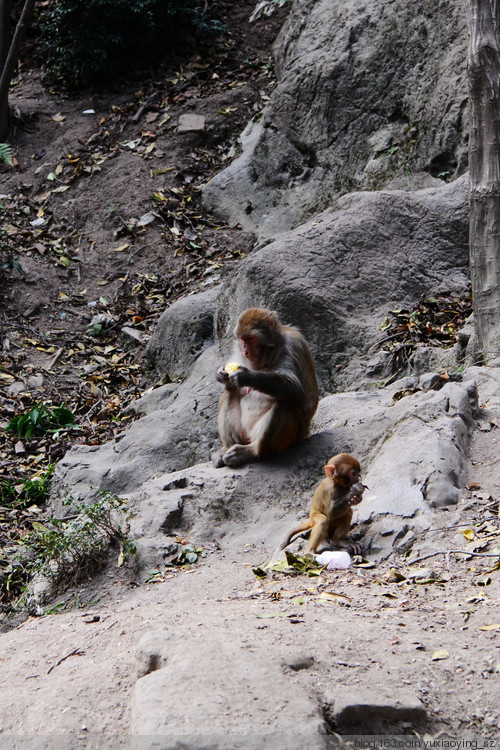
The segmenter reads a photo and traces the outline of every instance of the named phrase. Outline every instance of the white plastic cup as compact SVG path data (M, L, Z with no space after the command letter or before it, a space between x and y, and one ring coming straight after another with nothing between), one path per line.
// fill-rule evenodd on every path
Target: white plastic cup
M350 565L352 561L348 552L344 550L338 551L325 551L315 557L321 565L326 565L328 570L341 569L347 569Z

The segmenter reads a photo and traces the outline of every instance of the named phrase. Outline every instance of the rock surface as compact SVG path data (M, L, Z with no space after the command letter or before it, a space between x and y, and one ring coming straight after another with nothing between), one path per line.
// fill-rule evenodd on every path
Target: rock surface
M284 674L279 660L257 644L247 648L239 642L214 633L204 633L191 640L188 652L181 638L171 639L167 666L137 680L132 697L131 735L161 737L162 748L176 748L183 739L201 749L243 747L257 750L261 747L273 749L303 748L306 741L309 748L324 749L324 724L317 702ZM176 699L180 685L190 700L180 703Z
M322 477L322 467L328 458L341 451L353 452L363 463L363 478L368 487L361 505L356 507L355 520L364 525L366 554L377 561L414 544L416 535L430 526L434 508L456 505L463 482L470 432L478 414L476 384L472 381L446 383L439 391L421 389L431 381L429 377L405 379L386 388L369 392L349 392L330 395L321 400L314 420L312 437L273 460L236 469L216 469L209 463L188 463L180 445L177 470L159 469L176 458L171 443L174 433L168 430L173 414L167 408L135 422L122 440L95 450L72 450L57 467L55 483L59 500L67 494L93 496L92 487L105 487L128 497L131 512L130 533L137 543L139 564L146 570L170 555L176 535L187 535L200 544L224 539L226 543L263 542L275 547L293 523L295 515L308 511L311 493ZM186 433L196 434L197 414L183 420ZM407 387L416 392L399 399L398 395Z
M300 225L334 201L337 196L354 190L379 189L386 186L419 188L429 186L438 178L454 178L466 170L468 142L466 60L467 36L465 7L455 0L432 3L370 0L364 3L305 0L295 4L275 45L278 84L260 120L250 123L242 137L242 155L208 183L203 194L206 208L267 238Z
M451 185L411 193L400 191L352 194L339 200L337 207L322 214L315 220L250 254L217 294L212 290L180 301L168 308L150 350L159 352L160 366L173 372L175 358L183 371L201 350L183 383L170 385L140 401L134 410L147 415L103 448L74 447L59 464L54 483L54 496L59 503L68 491L74 496L88 496L90 486L125 494L137 491L148 479L207 461L217 443L216 414L221 387L215 380L216 371L230 351L234 322L240 311L253 304L277 309L284 323L298 323L310 344L323 389L370 383L370 368L364 365L367 350L380 339L379 327L390 306L411 306L420 296L444 289L463 292L467 282L466 184L462 178ZM456 468L444 471L438 499L457 483ZM356 424L356 405L364 396L352 394L344 418L347 424ZM364 437L353 432L346 441L357 455L365 456ZM318 464L346 447L340 441L330 449L321 448ZM209 342L208 323L214 315L215 343L202 350ZM192 311L200 302L200 314L193 319ZM392 372L389 362L384 373L389 376ZM389 391L378 397L385 403ZM435 478L428 488L437 487Z
M153 334L148 343L146 354L159 378L167 376L173 380L185 375L203 350L210 346L213 342L213 320L217 288L213 288L181 299L166 309L160 318Z
M379 328L391 309L411 309L421 297L444 292L467 294L469 280L467 180L462 178L451 184L412 193L407 191L388 191L356 193L344 196L332 207L298 228L257 249L241 262L236 272L223 287L218 299L215 317L217 337L223 340L229 336L238 314L247 307L257 305L277 310L284 322L298 324L310 345L323 389L357 387L371 379L369 348L377 353L376 343L384 339ZM376 380L384 379L383 368L377 372ZM392 373L386 367L385 378Z

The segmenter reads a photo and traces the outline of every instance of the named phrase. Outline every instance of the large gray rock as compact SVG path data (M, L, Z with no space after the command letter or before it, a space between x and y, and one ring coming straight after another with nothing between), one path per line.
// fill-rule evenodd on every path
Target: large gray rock
M213 343L213 319L216 297L218 292L218 288L212 288L206 291L180 299L167 308L161 316L147 347L146 354L156 373L161 377L167 376L173 380L185 375L189 370L199 355Z
M436 394L419 392L392 405L393 388L338 394L323 399L314 420L312 438L273 461L234 472L205 465L218 441L216 423L218 399L222 389L214 374L229 354L235 317L243 308L254 305L277 308L284 322L298 324L309 341L324 389L367 385L372 377L365 363L369 348L380 339L379 325L393 306L410 308L423 295L444 291L463 292L467 285L467 213L465 180L461 179L452 184L416 192L386 191L346 195L314 220L255 251L240 264L236 273L223 287L216 301L216 343L200 353L183 384L156 389L137 404L136 412L147 414L111 443L101 447L75 447L60 461L52 484L56 507L68 495L91 498L98 487L128 496L133 507L132 535L139 539L144 567L172 554L172 534L187 531L197 538L238 536L244 523L246 539L262 539L263 518L267 542L273 545L291 523L284 510L307 510L312 489L321 477L323 464L334 454L347 449L364 460L370 490L359 509L359 521L371 525L367 540L374 554L382 557L394 548L406 548L414 538L412 530L426 528L432 508L456 503L463 480L463 461L467 449L473 387L451 383ZM180 339L191 322L182 305L171 306L169 327ZM196 312L197 295L188 304ZM202 294L200 308L208 302Z
M310 345L321 382L325 389L359 385L374 378L368 365L367 351L381 339L380 326L392 308L412 308L424 296L446 291L466 295L469 275L467 182L464 177L451 184L415 192L389 191L355 193L344 196L332 207L298 228L257 249L240 263L235 274L223 288L218 298L215 322L218 339L229 337L237 315L247 307L255 305L277 309L283 322L298 324ZM389 356L385 365L377 373L377 380L392 373Z
M324 747L325 728L318 704L302 687L284 674L279 658L257 644L245 649L236 637L228 637L226 633L211 630L187 641L180 637L169 642L167 666L139 679L134 686L131 705L131 735L150 739L151 744L144 744L144 748L156 747L155 738L161 738L161 746L164 750L185 747L195 747L200 750L213 750L240 747L250 750L265 748L272 750L300 750L304 747L320 750Z
M215 379L216 368L220 365L221 357L217 346L212 346L200 356L186 381L176 388L162 388L158 399L154 390L149 396L155 409L150 411L144 401L139 412L147 414L110 442L102 446L74 446L58 464L53 480L52 494L59 513L62 509L60 505L66 495L85 498L94 496L96 488L121 493L127 493L136 489L154 475L187 467L210 458L212 448L218 437L216 420L219 394L221 390Z
M242 137L243 154L207 184L203 195L206 208L263 236L271 236L299 225L332 202L338 195L355 190L393 186L425 187L439 176L448 179L458 176L466 170L468 142L466 58L467 38L466 7L458 0L432 4L432 11L423 0L409 3L399 0L356 2L341 0L297 0L275 45L278 84L261 118L249 125Z
M446 506L452 512L465 481L464 472L471 429L478 416L477 392L473 381L447 383L438 391L424 389L430 379L426 376L401 381L387 388L370 392L350 392L331 395L321 400L313 425L314 433L308 440L272 460L236 469L215 469L209 462L149 478L136 490L131 482L128 500L131 511L130 532L137 544L139 565L143 569L162 563L172 551L169 545L178 535L187 536L195 543L208 544L216 540L225 544L266 544L274 548L300 516L307 514L313 491L323 475L323 466L330 457L342 451L351 452L362 461L362 479L369 487L355 513L355 526L364 533L363 544L373 559L385 558L395 551L406 551L416 540L416 535L438 523L433 520L436 509ZM404 387L416 392L401 398L394 398Z

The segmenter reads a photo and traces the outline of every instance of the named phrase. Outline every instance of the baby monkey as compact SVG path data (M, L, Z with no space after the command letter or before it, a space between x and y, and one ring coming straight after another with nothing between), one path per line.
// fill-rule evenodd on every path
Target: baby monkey
M362 546L344 540L350 530L353 513L352 506L359 504L366 486L359 481L361 471L359 462L352 456L346 453L340 453L330 459L324 468L326 476L315 490L312 500L308 519L295 527L287 534L279 549L283 550L299 533L311 530L305 553L315 553L322 542L326 540L349 551L353 554L359 554Z

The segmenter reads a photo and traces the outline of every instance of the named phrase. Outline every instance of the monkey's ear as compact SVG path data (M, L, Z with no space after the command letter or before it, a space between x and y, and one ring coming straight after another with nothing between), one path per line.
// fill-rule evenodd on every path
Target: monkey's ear
M336 469L334 465L328 464L324 466L325 473L327 477L332 478L337 475L336 474Z
M267 317L270 324L273 328L276 328L280 326L279 319L277 311L271 310L273 311L268 311L268 315Z

